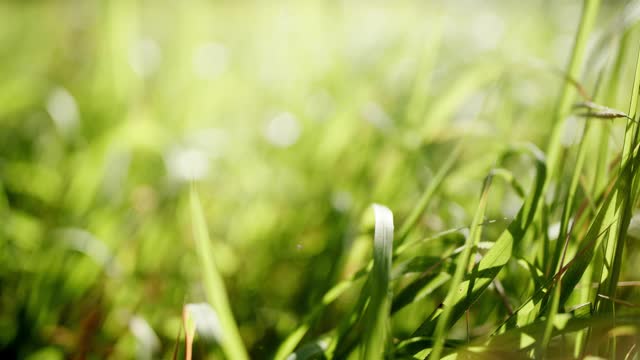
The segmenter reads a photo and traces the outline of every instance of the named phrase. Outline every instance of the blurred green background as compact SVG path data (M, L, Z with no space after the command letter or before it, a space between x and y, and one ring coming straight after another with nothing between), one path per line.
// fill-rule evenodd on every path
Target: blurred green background
M0 310L0 354L4 358L170 358L181 324L182 305L205 300L201 273L192 238L188 193L191 178L196 182L213 241L215 262L223 275L240 332L252 358L268 358L330 286L368 260L367 245L359 245L358 224L365 208L374 201L390 206L398 220L406 217L435 172L460 142L464 150L457 169L443 185L419 225L417 237L470 223L483 178L496 159L496 153L517 141L532 141L544 147L551 125L551 111L564 80L548 69L565 67L581 11L580 1L203 1L70 0L66 1L0 1ZM516 195L506 190L491 195L490 218L512 218L518 206ZM606 1L601 9L599 31L619 17L623 1ZM350 308L348 296L323 317L319 330L330 328ZM196 346L198 356L222 357L216 345L203 342ZM419 322L414 312L400 317L398 328L411 331ZM567 144L575 137L577 119L566 135ZM609 106L627 107L626 97ZM606 61L606 56L590 56L593 63ZM594 42L592 48L607 48L607 42Z

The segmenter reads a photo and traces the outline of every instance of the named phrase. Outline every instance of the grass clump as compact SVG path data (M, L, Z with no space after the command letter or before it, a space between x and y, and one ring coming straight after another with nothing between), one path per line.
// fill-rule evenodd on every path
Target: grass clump
M464 1L336 2L210 2L197 0L179 3L140 1L4 2L0 12L7 15L0 44L0 148L0 355L5 358L212 358L341 359L564 358L638 358L640 294L637 289L640 140L640 7L636 1L489 2L478 5Z

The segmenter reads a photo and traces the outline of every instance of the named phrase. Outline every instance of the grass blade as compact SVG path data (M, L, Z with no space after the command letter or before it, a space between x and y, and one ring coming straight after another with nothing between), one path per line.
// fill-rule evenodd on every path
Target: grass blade
M456 270L453 276L447 296L443 303L442 312L434 314L433 321L437 319L434 338L434 345L431 354L431 358L435 360L439 360L443 349L447 331L451 324L449 322L450 318L457 320L453 311L456 304L461 302L464 297L466 292L461 284L465 274L469 265L473 245L479 242L482 230L480 224L484 219L485 210L488 200L488 193L491 182L491 176L488 176L484 183L479 205L471 225L471 230L466 242L464 251L459 257L456 266ZM465 288L469 289L469 283Z
M562 91L560 101L554 116L555 121L550 138L547 154L548 159L547 163L549 171L548 178L553 178L560 158L561 139L566 123L566 116L570 111L571 104L573 103L576 95L575 87L571 84L566 82ZM566 74L573 79L578 79L581 72L583 60L588 39L599 9L600 4L600 0L585 0L580 22Z
M240 337L239 332L230 307L227 294L222 277L216 268L212 255L212 249L207 227L204 216L202 206L194 186L192 186L190 194L191 214L193 221L193 231L196 248L202 270L207 299L218 315L222 332L221 346L228 359L235 359L242 360L249 358Z
M620 176L622 180L621 187L617 193L620 198L615 202L620 201L619 209L620 209L618 226L615 241L612 245L615 249L612 261L611 272L608 283L607 294L610 298L615 298L617 285L621 271L624 243L635 203L636 198L633 184L637 184L637 164L634 164L635 161L629 161L631 166L626 169L621 166L620 172ZM637 122L629 120L625 132L622 159L623 165L627 159L634 159L633 154L640 137L640 127ZM640 50L639 48L636 63L635 75L633 84L629 110L632 119L637 117L640 92Z
M370 274L369 288L370 294L370 298L369 303L365 317L367 328L365 335L363 357L365 359L371 359L382 358L386 351L386 346L388 341L389 323L389 315L391 295L390 288L393 233L393 216L391 211L385 206L374 204L375 222L373 264L373 268Z

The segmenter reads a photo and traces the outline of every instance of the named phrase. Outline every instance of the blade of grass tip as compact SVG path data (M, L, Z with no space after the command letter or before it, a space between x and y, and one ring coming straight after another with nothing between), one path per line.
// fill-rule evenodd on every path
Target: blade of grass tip
M355 347L362 343L364 331L371 328L370 324L376 321L375 314L371 315L371 291L376 289L372 283L374 280L373 270L375 259L375 238L377 233L380 238L378 218L376 215L376 208L372 206L367 209L366 214L362 220L369 223L369 219L373 219L374 235L374 257L366 268L362 273L368 275L355 304L349 315L340 323L336 330L335 340L331 343L326 352L333 358L345 358L349 356ZM391 225L393 220L391 216ZM393 251L392 247L389 251ZM390 272L389 277L392 277Z
M365 319L368 325L365 335L363 359L382 359L386 351L386 346L389 341L389 316L391 295L390 290L392 252L393 244L393 213L386 207L374 203L375 222L373 262L373 268L370 274L370 298Z
M548 146L547 156L548 180L554 177L558 161L560 157L561 139L566 123L566 116L569 114L571 105L574 101L576 94L576 90L573 84L565 82L561 95L560 101L556 109L554 116L554 123ZM600 4L600 0L585 0L581 17L566 75L572 79L578 79L581 72L582 65L586 47L590 33L594 25ZM544 187L546 191L549 181L547 180Z
M194 239L204 278L204 284L208 301L216 312L219 318L222 331L221 347L228 358L242 360L249 358L243 344L229 303L227 294L222 277L217 270L212 255L212 249L202 207L194 185L192 184L190 195L191 211L193 226Z
M442 353L449 325L449 319L451 316L455 300L459 295L459 287L467 270L472 251L472 246L478 242L481 236L482 228L479 224L483 221L488 199L488 192L491 182L491 176L488 176L484 182L479 204L476 212L472 221L470 233L465 243L465 248L458 259L455 272L451 281L449 290L445 299L443 307L435 329L434 343L430 358L434 360L439 360Z
M415 207L400 228L398 233L397 246L401 245L404 241L409 233L415 225L420 217L424 212L434 194L447 176L460 155L462 147L461 144L458 144L446 161L440 168L427 187L424 191Z

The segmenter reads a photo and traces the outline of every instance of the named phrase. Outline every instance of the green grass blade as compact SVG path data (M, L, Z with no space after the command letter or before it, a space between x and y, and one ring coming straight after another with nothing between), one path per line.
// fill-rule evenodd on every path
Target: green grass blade
M549 171L548 177L550 179L554 177L560 156L561 142L561 137L564 131L566 121L566 117L570 111L571 105L574 101L576 94L576 90L574 86L568 82L565 82L561 95L561 97L554 116L554 124L548 145L547 156L547 164ZM600 0L585 0L581 18L569 63L567 72L567 76L573 79L579 79L581 73L584 56L589 36L594 25L600 4Z
M370 274L370 299L365 317L367 328L365 333L363 359L381 359L386 352L386 346L389 340L389 315L391 295L390 290L391 269L393 238L393 213L386 207L374 203L375 223L373 262L373 268Z
M564 261L572 231L569 227L570 218L572 214L579 182L586 157L587 152L586 141L588 132L590 128L589 124L585 124L585 130L579 145L577 159L574 168L569 189L566 194L564 204L561 220L559 234L550 267L556 274L564 265ZM553 290L552 295L551 305L548 309L545 331L541 345L537 350L541 357L550 341L555 319L560 301L561 293L560 286L556 285Z
M599 244L604 240L599 237L606 236L615 220L612 215L614 211L613 201L616 190L620 182L619 177L615 176L605 190L597 212L594 217L590 222L587 232L578 245L579 251L570 264L563 276L560 306L563 305L570 295L589 265ZM629 163L624 166L631 166Z
M248 356L239 333L229 302L227 294L222 277L217 269L212 256L213 251L201 203L194 186L192 186L190 194L191 212L193 224L193 231L196 248L203 274L207 300L212 305L219 317L222 333L221 346L224 351L227 358L241 360L248 359Z
M614 255L612 261L610 277L608 281L607 294L610 298L615 298L617 286L622 266L624 243L635 203L635 193L633 184L637 182L637 164L630 160L631 167L627 169L621 168L620 176L623 180L618 194L621 200L619 219L615 241L613 244L614 248ZM628 159L633 159L633 151L638 143L640 134L640 127L636 121L629 120L626 127L624 141L622 157L623 164ZM634 120L637 117L640 92L640 48L638 50L635 73L629 109L629 112Z
M443 306L436 323L433 349L431 353L431 358L435 360L440 359L446 337L446 333L450 325L449 320L452 318L458 320L453 311L456 304L461 302L465 297L466 293L465 289L461 284L468 267L472 253L472 247L479 242L481 236L482 228L480 224L484 219L485 210L488 200L488 193L491 182L491 176L488 176L484 182L483 189L478 208L471 225L471 230L465 244L465 248L459 257L456 266L456 270L451 281L450 288L444 301ZM469 284L466 284L466 288L469 289ZM437 312L434 316L438 316Z

